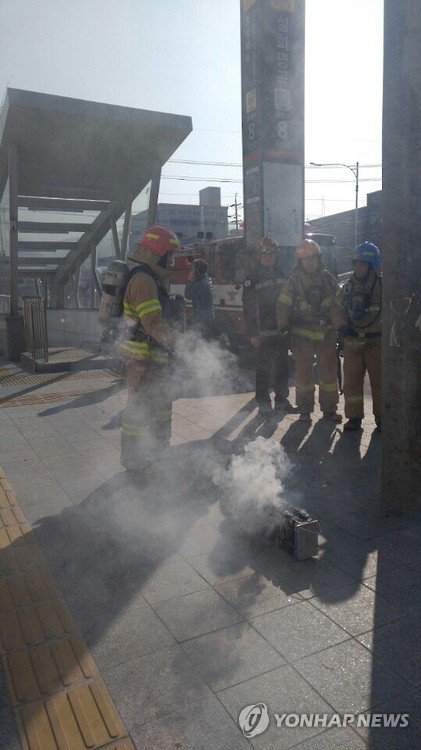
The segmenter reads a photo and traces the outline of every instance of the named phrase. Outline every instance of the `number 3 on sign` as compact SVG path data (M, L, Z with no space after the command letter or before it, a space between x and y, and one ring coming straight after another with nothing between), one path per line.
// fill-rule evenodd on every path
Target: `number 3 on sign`
M255 124L254 122L250 122L248 128L249 133L248 134L250 142L255 140Z

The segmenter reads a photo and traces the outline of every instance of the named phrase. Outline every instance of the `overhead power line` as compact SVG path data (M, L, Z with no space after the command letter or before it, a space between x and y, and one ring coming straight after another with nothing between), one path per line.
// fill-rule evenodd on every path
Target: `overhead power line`
M169 159L167 163L188 164L200 165L221 166L234 167L238 168L242 168L242 163L236 163L220 161L191 160L186 159ZM381 168L383 164L360 164L359 167L362 168ZM327 167L323 164L320 168L310 164L308 165L304 165L305 169L326 168L333 169L337 168L336 165L332 167ZM340 167L343 165L339 165Z

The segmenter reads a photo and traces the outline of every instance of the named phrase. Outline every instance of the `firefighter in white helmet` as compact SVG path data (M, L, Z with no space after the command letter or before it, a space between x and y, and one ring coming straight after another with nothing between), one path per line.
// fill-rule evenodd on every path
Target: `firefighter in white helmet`
M145 231L128 258L137 264L131 272L124 296L124 307L125 335L119 346L121 355L127 369L128 399L123 415L121 439L121 463L128 470L143 473L160 460L160 454L170 444L172 405L169 393L169 377L168 373L169 353L173 350L182 335L169 324L170 299L168 294L170 261L173 253L180 248L179 240L173 232L162 226L152 226Z
M290 278L284 285L278 298L277 311L277 320L280 330L291 333L291 345L292 355L295 362L296 400L301 422L311 422L311 414L314 409L315 386L313 375L314 356L316 355L319 380L319 397L320 407L325 417L339 423L343 418L336 411L339 398L337 374L336 333L331 320L331 311L339 286L335 277L328 272L322 264L320 246L312 239L305 239L296 249L296 263Z

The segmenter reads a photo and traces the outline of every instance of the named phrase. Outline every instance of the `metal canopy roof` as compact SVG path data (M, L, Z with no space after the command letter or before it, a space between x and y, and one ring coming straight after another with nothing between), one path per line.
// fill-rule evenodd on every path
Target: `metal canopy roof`
M18 250L29 251L41 260L44 251L63 249L68 251L66 258L50 258L59 264L54 280L57 285L63 285L72 271L89 255L91 248L101 240L135 197L141 192L192 130L191 117L136 109L8 88L0 115L0 199L3 193L10 170L11 147L15 149L16 158L15 179L9 182L17 182L17 206L43 212L39 222L27 211L18 213ZM25 262L18 260L18 273L22 272ZM36 240L29 239L28 234L38 235ZM71 217L70 212L78 212L78 217ZM54 240L50 234L62 235ZM69 238L68 232L78 234Z

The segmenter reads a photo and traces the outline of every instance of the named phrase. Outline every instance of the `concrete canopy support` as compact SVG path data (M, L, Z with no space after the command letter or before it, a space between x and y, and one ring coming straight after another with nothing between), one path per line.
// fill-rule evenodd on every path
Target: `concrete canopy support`
M18 316L18 173L17 150L16 144L10 144L8 150L8 166L9 188L9 226L10 250L9 263L10 285L10 316Z
M404 511L419 510L421 506L421 239L421 3L417 0L385 0L383 139L383 218L384 246L383 255L384 277L383 392L383 419L382 500L387 508Z

